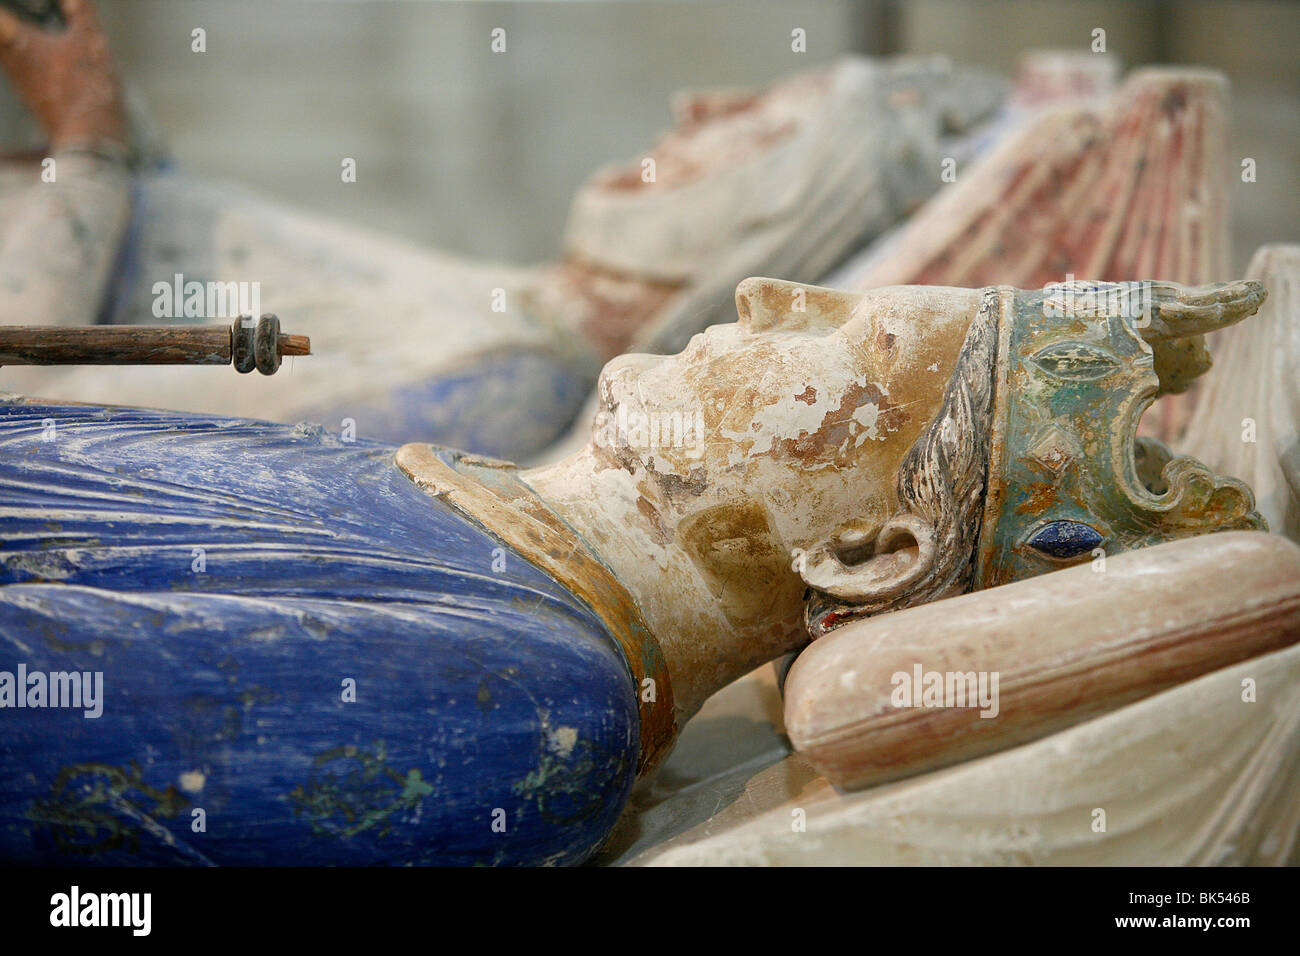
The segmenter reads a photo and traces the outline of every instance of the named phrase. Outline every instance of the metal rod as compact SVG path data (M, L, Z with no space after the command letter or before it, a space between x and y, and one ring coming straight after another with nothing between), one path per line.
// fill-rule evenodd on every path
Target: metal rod
M242 373L257 368L270 375L279 367L281 355L310 355L310 341L308 336L281 334L277 318L267 315L254 324L248 319L235 321L232 326L164 326L160 327L116 326L74 327L0 326L0 365L228 365L234 363Z

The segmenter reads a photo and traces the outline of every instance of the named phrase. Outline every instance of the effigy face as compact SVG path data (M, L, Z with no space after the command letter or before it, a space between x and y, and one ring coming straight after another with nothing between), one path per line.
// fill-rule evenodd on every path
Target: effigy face
M789 564L789 547L810 547L817 535L843 518L845 501L855 502L853 528L860 534L872 534L897 507L893 480L905 455L936 415L981 295L978 291L953 289L897 289L859 294L751 278L737 289L738 323L709 327L676 356L630 355L609 362L600 379L601 410L593 424L593 442L618 466L646 477L663 493L656 498L678 517L752 514L782 542L780 564ZM628 422L674 422L677 414L694 425L693 441L646 446L618 427Z
M1236 283L1190 290L1168 284L1067 282L1039 290L896 287L855 294L753 278L737 289L738 322L702 332L676 357L628 356L610 363L600 379L601 411L593 426L593 442L607 462L656 488L637 502L661 527L676 527L700 569L714 578L775 567L788 554L803 581L817 592L808 611L814 634L854 616L905 607L960 591L992 586L1094 558L1206 531L1262 527L1248 487L1135 434L1140 415L1158 394L1181 387L1204 367L1199 345L1187 350L1183 341L1251 314L1265 296L1259 283ZM651 446L626 439L625 425L677 417L692 423L695 441ZM733 558L719 560L719 525L732 534L722 539Z

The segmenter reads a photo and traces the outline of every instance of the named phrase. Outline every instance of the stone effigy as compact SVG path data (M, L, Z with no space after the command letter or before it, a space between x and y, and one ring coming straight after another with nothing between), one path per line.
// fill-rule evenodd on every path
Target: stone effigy
M0 370L0 385L8 390L92 402L145 405L341 427L346 418L360 435L389 442L422 439L517 460L546 448L574 419L604 360L628 347L678 350L691 333L726 320L736 282L757 272L814 282L837 260L900 218L936 188L941 137L954 125L972 127L998 104L1003 83L936 58L843 61L754 91L704 92L680 98L675 129L643 157L598 173L575 197L561 261L528 270L469 262L290 209L236 187L209 184L131 156L118 86L90 6L82 5L65 35L53 38L27 26L19 37L31 56L0 58L52 136L58 181L43 183L37 160L8 162L0 171L0 321L8 324L197 321L258 311L251 299L313 339L317 358L277 381L257 382L230 396L223 377L171 370L138 370L128 377L92 370ZM74 105L92 97L106 115L93 129L64 133L55 126ZM72 106L54 105L41 80L64 71L68 82L47 85ZM97 42L97 57L84 63L73 54Z
M708 825L653 851L640 862L1247 863L1294 861L1296 550L1253 532L1171 541L1205 531L1264 526L1295 533L1295 412L1289 259L1277 249L1251 272L1275 293L1256 320L1215 334L1221 363L1189 436L1198 457L1259 483L1261 495L1134 433L1152 397L1181 390L1208 365L1200 337L1259 308L1263 285L1058 282L1077 259L1085 276L1178 279L1213 260L1223 217L1213 173L1223 89L1214 76L1139 73L1111 113L1084 110L1032 127L1056 149L1016 147L948 191L925 217L925 246L894 245L931 286L856 294L776 280L745 280L735 298L742 322L695 337L677 358L626 357L608 365L582 450L553 467L529 470L420 443L399 448L314 427L118 407L133 379L86 406L12 398L0 406L0 648L0 720L0 857L28 862L245 863L564 863L637 854L641 821L615 828L634 782L651 778L688 720L735 677L816 637L791 674L785 722L803 751L745 782L743 761L725 771L753 812L736 827L713 793ZM808 105L834 101L856 70L844 65L753 93L698 94L681 102L678 129L653 153L660 191L641 179L642 164L599 174L575 201L565 260L501 284L504 271L451 263L427 273L431 257L247 200L228 235L224 191L161 176L132 211L128 167L90 109L55 149L66 189L33 192L22 168L2 263L35 263L51 281L28 286L24 267L3 277L13 299L78 321L99 302L92 276L127 278L107 256L131 212L154 215L139 248L206 259L180 221L211 223L227 269L250 252L315 309L310 287L358 307L363 289L395 303L400 324L442 342L462 315L505 292L502 325L466 342L479 365L426 391L393 386L426 359L405 340L363 339L369 378L326 367L342 403L308 415L381 421L403 436L451 432L486 402L500 409L467 439L481 447L536 435L574 402L566 374L626 347L674 350L754 267L800 278L818 275L856 223L832 179L802 180L803 163L865 146ZM924 631L934 666L1000 668L1009 680L993 723L952 714L901 731L872 694L913 627ZM902 64L881 82L883 123L933 120L926 67ZM1095 57L1060 76L1040 63L1023 90L1028 101L1099 91L1109 80ZM849 786L911 776L863 794L839 796L807 763ZM421 298L451 296L449 310L420 325ZM783 180L815 215L802 222L774 183ZM57 82L31 96L40 109L64 109ZM872 218L882 213L875 179L855 194ZM178 273L161 283L178 309L187 287ZM937 108L947 119L979 105L979 95ZM92 42L91 77L110 76ZM15 53L1 19L0 60ZM926 111L894 111L919 96Z
M1292 772L1285 758L1295 747L1288 714L1295 701L1283 677L1274 680L1264 709L1253 708L1226 677L1215 682L1225 693L1198 705L1193 691L1157 694L1158 701L1125 705L1123 693L1154 694L1159 671L1183 681L1250 657L1237 671L1253 682L1294 665L1295 654L1265 655L1270 642L1294 643L1294 553L1274 539L1251 536L1235 543L1218 537L1142 552L1063 577L1052 574L1000 591L930 604L910 617L880 617L833 632L835 643L806 650L787 684L786 724L803 754L790 756L780 737L753 732L749 743L769 765L738 790L725 774L710 782L710 789L734 789L737 808L667 839L643 840L627 858L648 862L952 863L1284 863L1294 858L1297 838L1277 800ZM1259 249L1248 272L1271 292L1252 321L1206 336L1216 363L1199 382L1193 413L1180 449L1249 483L1270 529L1295 541L1296 471L1290 452L1300 428L1295 409L1294 251L1289 245ZM1000 716L962 732L932 726L897 749L887 749L898 712L871 708L893 689L884 655L910 650L933 659L926 672L996 672L1015 689L1002 698ZM1053 675L1071 686L1021 709L1049 738L1013 758L1004 728L1009 699L1050 687ZM829 783L847 784L849 768L873 763L909 780L863 794L837 795ZM924 805L950 774L980 795L963 809L933 805L911 823L898 815L902 807ZM1179 805L1177 828L1160 811L1131 813L1110 834L1093 828L1091 811L1120 795L1134 809ZM925 754L956 761L963 747L994 753L948 773L922 772ZM1119 726L1143 749L1141 760L1159 771L1133 781L1134 750L1100 745ZM1233 763L1209 772L1200 739L1212 734ZM859 841L854 835L868 819L895 829L898 838ZM810 839L785 839L793 810L808 814ZM655 818L687 813L685 798L668 791ZM1094 733L1082 722L1118 707L1122 711ZM842 756L820 758L821 777L807 761L821 745ZM887 669L873 692L851 689ZM1054 632L1044 622L1069 618L1069 632ZM959 710L929 712L938 723L964 714ZM922 650L954 626L953 639ZM1198 779L1194 794L1181 791L1183 779ZM981 632L978 621L998 626L996 636ZM1081 808L1078 818L1061 813L1063 805ZM768 709L782 703L772 687ZM1234 800L1253 809L1229 811ZM907 638L919 629L927 640ZM1029 642L1017 651L1017 634Z
M811 585L830 601L812 606L814 620L901 609L964 590L1041 573L1044 559L1079 561L1003 505L1031 492L1018 466L1041 449L1006 436L1038 414L1006 400L1006 382L1035 366L1060 420L1103 454L1131 455L1138 412L1162 386L1151 359L1171 342L1230 324L1258 308L1264 290L1250 281L1198 289L1153 285L1147 322L1079 283L1080 303L1040 291L900 287L857 294L755 278L737 288L738 323L709 328L676 357L624 356L605 367L591 446L566 461L532 471L428 446L345 442L325 431L193 414L15 400L0 408L0 516L3 520L0 644L15 667L0 676L6 733L0 747L0 852L7 860L178 863L530 863L582 861L608 836L635 780L654 773L682 726L717 689L806 641L804 590ZM1180 460L1165 465L1169 491L1138 487L1145 472L1090 470L1091 493L1060 497L1087 509L1110 551L1258 522L1247 487ZM1125 505L1134 496L1150 523L1143 535Z
M1294 781L1296 648L1272 652L1299 639L1297 552L1275 536L1227 535L1161 546L1026 580L1012 587L937 602L904 614L880 616L838 629L803 652L787 679L784 723L800 752L791 756L781 737L753 730L747 739L765 770L709 779L707 790L726 795L731 809L693 820L686 795L664 792L639 828L661 828L630 847L621 861L668 864L1253 864L1293 864L1300 842L1288 804ZM1288 455L1300 430L1295 412L1294 253L1289 245L1259 249L1248 272L1271 292L1252 321L1207 336L1216 364L1202 379L1181 450L1248 480L1270 529L1295 541L1296 468ZM887 698L898 689L890 679L921 662L925 675L999 674L998 717L980 718L970 709L897 710ZM837 792L832 786L860 785L883 776L906 778L859 793ZM757 693L762 670L729 690ZM697 825L663 830L672 813ZM774 686L766 709L782 706ZM930 767L965 759L958 767L926 771ZM794 813L807 822L796 832L790 827ZM752 721L762 708L741 709Z

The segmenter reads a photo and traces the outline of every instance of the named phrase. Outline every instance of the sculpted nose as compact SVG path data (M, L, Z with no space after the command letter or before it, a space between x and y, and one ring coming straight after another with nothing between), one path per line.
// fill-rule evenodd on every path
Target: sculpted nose
M751 277L740 282L736 290L736 306L740 325L754 333L775 329L806 329L838 327L851 318L862 294L769 278Z

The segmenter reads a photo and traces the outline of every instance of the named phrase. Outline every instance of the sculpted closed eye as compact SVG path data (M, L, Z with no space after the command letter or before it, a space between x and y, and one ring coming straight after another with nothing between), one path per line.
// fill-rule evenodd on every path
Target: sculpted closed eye
M1033 355L1029 360L1045 373L1055 378L1070 381L1091 381L1101 378L1120 367L1119 361L1107 351L1087 343L1065 342L1047 346Z
M1102 534L1091 526L1084 523L1070 520L1057 520L1041 526L1030 536L1027 543L1036 550L1055 558L1069 558L1090 552L1101 544L1103 540Z

